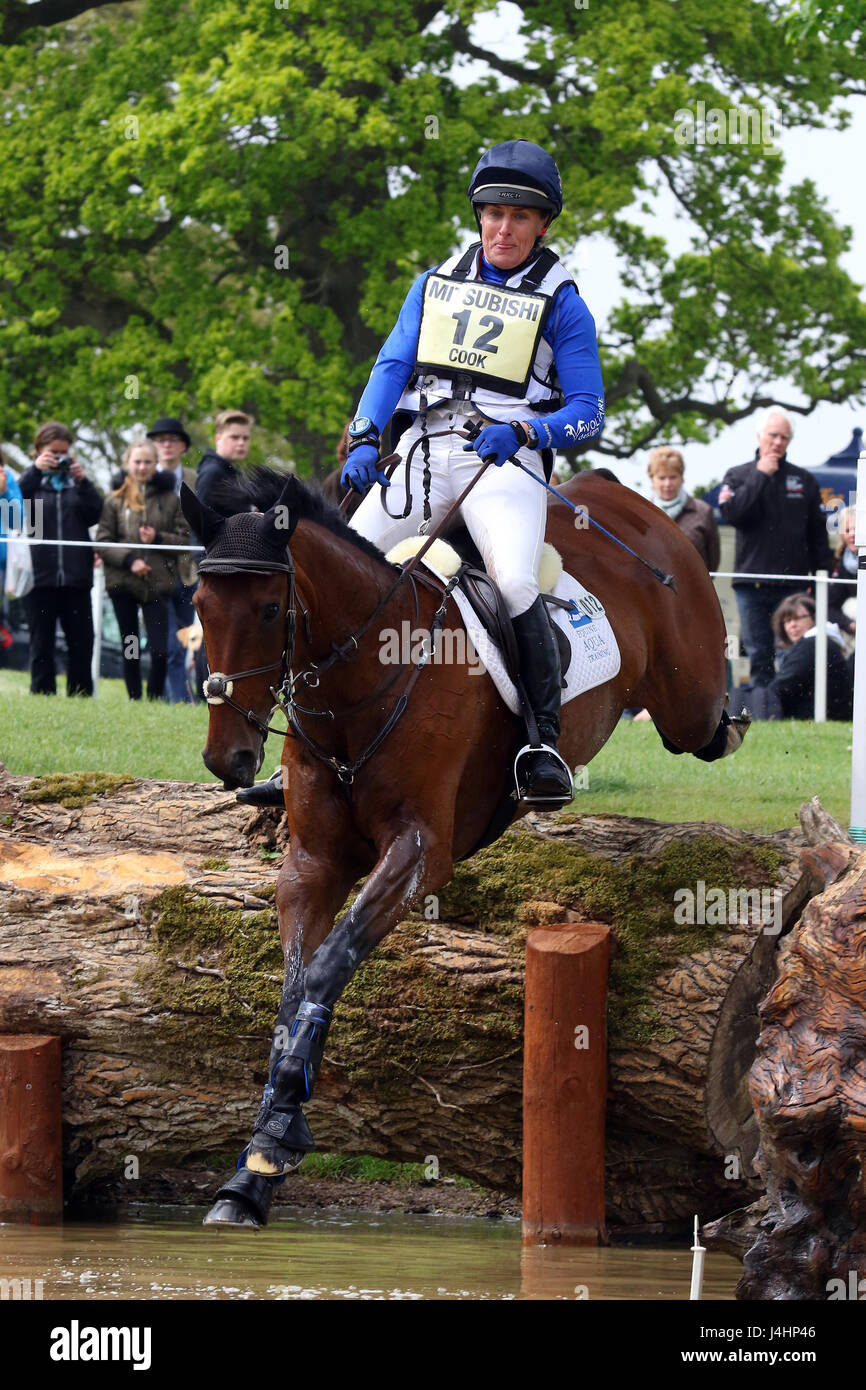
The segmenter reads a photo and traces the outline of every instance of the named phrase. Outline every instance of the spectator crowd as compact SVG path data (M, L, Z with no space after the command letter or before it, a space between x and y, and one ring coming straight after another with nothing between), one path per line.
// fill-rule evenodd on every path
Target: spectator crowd
M248 452L253 422L248 414L234 410L222 412L215 421L214 442L194 469L183 462L192 442L179 418L160 417L146 435L129 443L107 497L88 479L75 451L72 431L63 423L50 420L36 429L31 462L17 481L0 453L0 551L4 594L7 550L16 531L28 531L36 543L28 547L30 573L23 597L29 631L30 692L51 695L57 693L56 632L58 621L66 642L66 694L91 696L94 631L91 598L95 563L103 565L105 587L120 630L124 679L130 700L142 699L141 636L146 633L149 668L146 697L184 703L196 698L201 683L203 652L193 678L182 638L196 623L192 602L198 578L192 552L183 548L194 543L179 502L182 481L208 501L220 479L236 474L236 465ZM0 648L10 635L0 623Z
M195 624L193 601L197 579L190 532L180 507L179 492L183 481L205 502L219 509L219 484L235 477L250 448L252 417L231 409L216 417L213 442L194 468L185 463L192 441L179 418L163 417L127 447L108 496L102 496L75 455L72 431L59 421L48 421L36 430L31 464L17 480L0 451L0 592L4 591L11 516L23 511L39 541L30 547L31 576L25 598L30 640L30 690L38 695L56 693L55 642L58 621L66 642L66 689L68 695L92 695L93 626L91 600L95 555L104 568L105 587L119 627L126 689L131 700L143 697L140 644L143 627L149 655L146 697L178 703L196 698L203 673L203 652L193 679L184 640ZM736 532L734 589L751 682L746 701L758 718L812 718L814 694L816 633L813 586L801 578L824 569L841 582L830 587L827 665L828 717L852 718L857 565L852 508L838 514L835 554L831 552L818 485L812 473L788 460L793 427L785 411L772 407L759 419L754 457L727 470L718 497L719 514ZM654 503L689 537L711 573L720 567L720 540L712 507L686 490L683 453L668 446L652 449L647 466ZM0 649L13 639L0 620ZM333 491L337 473L324 485Z
M827 716L832 719L851 719L853 710L853 657L857 564L853 509L847 507L835 519L839 537L835 555L831 552L818 483L812 473L790 462L786 453L794 432L789 415L779 408L769 408L758 420L754 458L727 470L717 498L722 519L734 527L736 538L733 586L740 620L741 644L750 666L750 684L737 695L757 719L812 718L814 714L816 646L815 599L807 577L825 569L831 578L846 582L830 585L827 660ZM685 490L683 455L676 449L662 446L650 452L647 469L655 502L695 545L709 571L717 572L720 564L720 541L712 507ZM637 719L649 719L647 712L626 711Z

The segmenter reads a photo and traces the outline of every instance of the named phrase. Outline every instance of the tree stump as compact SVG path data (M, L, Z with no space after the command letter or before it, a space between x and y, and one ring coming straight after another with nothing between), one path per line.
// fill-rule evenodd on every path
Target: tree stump
M797 860L805 838L795 830L759 837L712 824L666 825L621 817L535 817L459 868L439 899L391 933L353 979L337 1009L309 1118L319 1149L423 1162L435 1156L442 1175L462 1175L511 1193L520 1191L523 994L523 962L527 932L553 922L597 921L611 925L606 1191L608 1229L658 1235L688 1230L692 1214L743 1207L761 1190L750 1160L758 1144L754 1116L742 1103L758 1025L756 1009L775 976L779 938L747 923L679 925L674 919L674 894L699 882L778 891L782 935L820 884ZM93 777L73 788L73 806L44 798L69 795L64 779L0 778L0 1033L51 1032L63 1038L63 1111L67 1193L74 1199L138 1199L162 1192L162 1169L187 1167L193 1189L202 1171L229 1164L246 1141L258 1104L283 974L272 897L284 826L279 816L247 810L216 786ZM290 1180L278 1192L290 1201Z
M760 1131L759 1169L768 1193L737 1291L738 1298L819 1300L866 1298L866 924L862 913L866 888L866 852L858 852L848 843L827 844L803 853L804 866L827 886L812 900L780 952L779 975L760 1011L763 1026L751 1075L751 1091Z

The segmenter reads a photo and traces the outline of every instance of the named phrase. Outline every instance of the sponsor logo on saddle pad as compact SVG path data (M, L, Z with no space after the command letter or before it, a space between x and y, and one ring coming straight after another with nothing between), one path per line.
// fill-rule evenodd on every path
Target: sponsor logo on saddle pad
M605 617L603 605L594 595L587 593L576 599L572 599L569 608L565 610L568 621L572 628L576 629L584 627L589 624L596 618L601 618Z

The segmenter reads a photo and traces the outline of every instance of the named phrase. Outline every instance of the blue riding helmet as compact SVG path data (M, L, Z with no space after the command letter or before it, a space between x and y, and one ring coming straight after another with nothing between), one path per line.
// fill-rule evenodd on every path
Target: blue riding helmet
M562 187L560 175L555 160L541 147L527 140L513 140L496 144L482 156L475 169L469 186L468 193L478 221L478 206L486 203L513 204L536 207L550 212L550 222L562 211Z

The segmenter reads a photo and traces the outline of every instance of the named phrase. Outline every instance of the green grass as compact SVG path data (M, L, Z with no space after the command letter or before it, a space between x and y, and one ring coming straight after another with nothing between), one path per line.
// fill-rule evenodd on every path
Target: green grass
M427 1177L428 1169L426 1163L397 1162L370 1155L349 1155L334 1153L311 1153L304 1160L299 1170L303 1176L321 1178L351 1178L371 1182L418 1183L431 1180ZM454 1184L463 1188L481 1190L478 1184L462 1177L449 1179Z
M622 723L587 770L588 787L577 794L572 809L580 813L618 813L667 821L714 820L751 830L769 831L796 824L799 804L815 795L844 827L849 817L851 724L788 721L752 725L742 749L733 757L711 764L665 752L651 723ZM25 673L0 672L0 755L12 773L35 775L92 771L220 784L205 769L199 754L206 738L207 707L128 701L122 681L100 681L98 699L90 700L30 696ZM279 740L270 742L263 771L271 771L278 754Z
M37 775L83 771L111 772L141 778L163 778L220 784L205 767L200 756L206 735L208 712L206 705L169 705L163 702L130 701L121 680L100 680L97 698L66 698L64 676L58 678L58 693L55 697L30 695L28 673L4 671L0 672L0 757L11 773Z
M581 814L618 813L670 822L701 820L720 821L743 829L766 832L797 824L799 804L816 796L845 829L849 824L852 724L835 722L818 725L805 721L753 723L740 750L732 756L708 765L691 756L666 753L652 724L623 722L587 769L588 788L578 793L571 809Z

